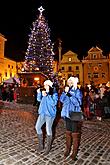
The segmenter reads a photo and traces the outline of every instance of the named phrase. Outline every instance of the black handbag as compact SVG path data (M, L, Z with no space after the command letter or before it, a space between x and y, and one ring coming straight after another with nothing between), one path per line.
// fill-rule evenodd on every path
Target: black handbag
M69 114L71 120L74 121L81 121L83 118L82 112L79 112L71 111Z

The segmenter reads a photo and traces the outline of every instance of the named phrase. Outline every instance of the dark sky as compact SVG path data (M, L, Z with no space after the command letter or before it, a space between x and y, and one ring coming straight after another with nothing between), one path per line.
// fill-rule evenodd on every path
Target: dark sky
M25 54L28 44L28 35L31 31L32 23L37 17L39 13L38 8L42 5L45 10L43 14L48 22L49 27L51 30L51 39L53 43L57 43L57 39L61 37L62 43L62 54L69 50L77 53L80 59L83 57L92 46L98 46L102 49L105 54L109 53L110 49L110 14L109 5L106 1L102 3L101 1L91 0L87 1L75 0L77 1L69 0L2 0L0 7L0 31L7 39L5 51L5 56L9 57L18 61L24 58ZM57 44L55 44L55 49L57 49Z

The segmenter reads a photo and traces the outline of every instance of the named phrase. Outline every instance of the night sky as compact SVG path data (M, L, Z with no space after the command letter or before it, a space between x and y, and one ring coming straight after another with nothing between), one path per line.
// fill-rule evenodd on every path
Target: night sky
M110 51L110 13L108 1L104 3L93 0L86 1L76 0L77 1L69 0L12 0L2 0L0 7L0 32L5 36L7 40L5 50L5 56L18 61L24 59L25 54L28 44L28 36L31 30L32 26L32 22L36 20L39 14L38 8L42 5L45 10L44 10L43 14L48 22L49 27L51 31L51 39L55 46L55 50L57 53L58 42L58 38L61 38L62 42L62 54L70 50L78 54L78 56L80 59L84 56L86 56L88 50L93 46L97 46L102 49L104 54L108 54Z

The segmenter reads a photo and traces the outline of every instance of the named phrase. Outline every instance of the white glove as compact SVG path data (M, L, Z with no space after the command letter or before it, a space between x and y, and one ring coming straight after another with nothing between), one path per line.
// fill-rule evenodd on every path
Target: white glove
M41 88L37 89L37 93L40 93L40 89Z
M67 85L65 88L65 92L68 93L69 89L69 87Z
M46 96L46 94L47 96L46 91L42 91L42 96Z

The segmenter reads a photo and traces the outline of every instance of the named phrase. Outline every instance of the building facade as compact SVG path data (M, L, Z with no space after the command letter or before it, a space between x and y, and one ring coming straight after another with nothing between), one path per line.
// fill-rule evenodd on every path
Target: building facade
M77 55L78 56L77 54L71 51L69 51L63 55L61 60L59 64L59 69L61 76L64 80L66 80L71 76L77 76L79 78L80 82L81 85L83 82L83 77L82 62L78 59Z
M11 77L14 77L16 74L16 62L15 61L5 57L4 54L5 46L5 42L8 40L6 39L5 38L1 33L0 35L0 83L7 79Z
M105 56L104 57L103 52L99 47L95 46L97 47L93 47L88 51L88 55L84 58L83 58L82 62L83 68L83 84L91 84L89 83L94 82L95 86L96 85L104 83L108 83L106 82L110 81L110 54L109 56Z
M82 59L82 61L79 60L77 54L71 51L70 50L61 56L61 45L58 47L60 48L59 55L60 59L58 63L58 61L54 61L53 66L54 72L57 73L61 81L63 81L65 85L66 80L71 76L76 76L79 78L81 86L82 85L89 84L92 82L94 82L94 84L98 84L107 83L109 80L110 82L110 53L108 56L104 56L103 53L103 51L98 47L92 47L88 52L87 56ZM15 61L5 57L4 54L5 47L5 43L7 40L1 33L0 35L0 83L7 79L16 75L22 72L22 67L24 64L24 62L17 62Z

